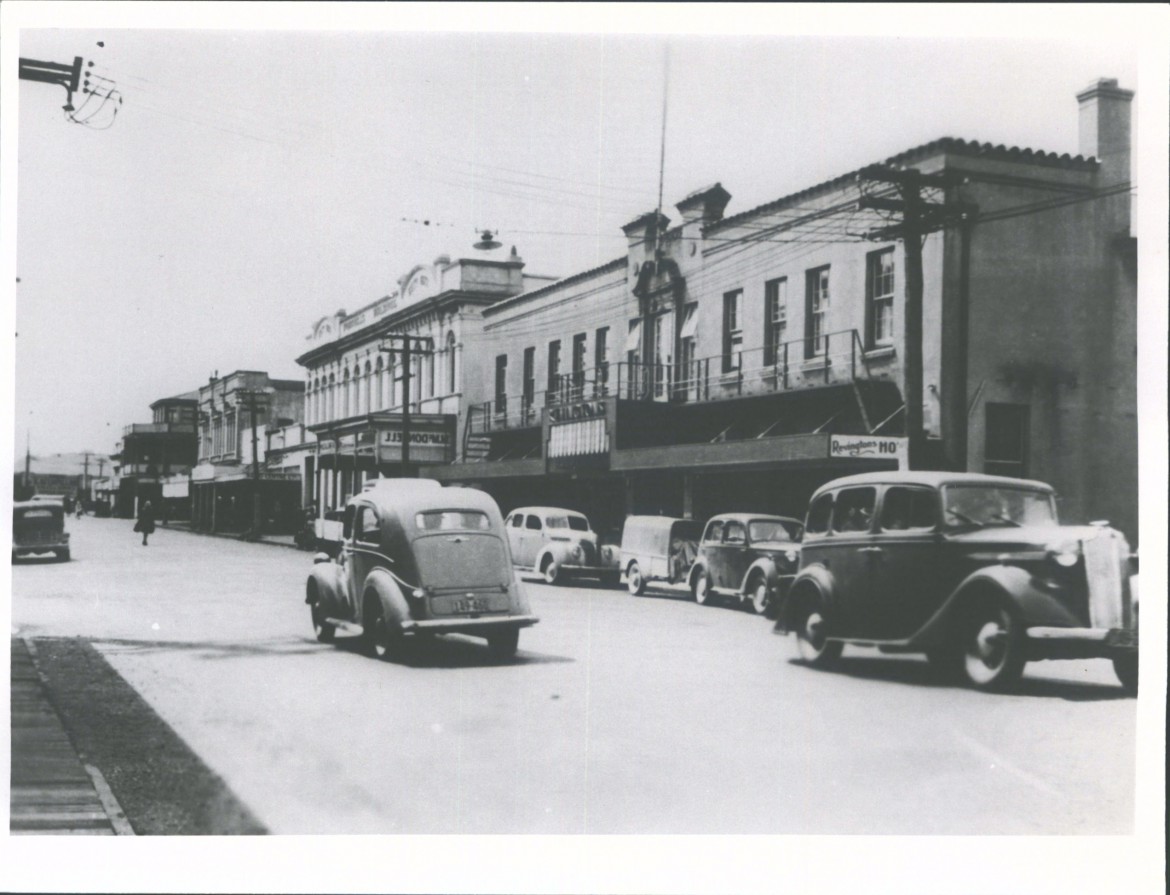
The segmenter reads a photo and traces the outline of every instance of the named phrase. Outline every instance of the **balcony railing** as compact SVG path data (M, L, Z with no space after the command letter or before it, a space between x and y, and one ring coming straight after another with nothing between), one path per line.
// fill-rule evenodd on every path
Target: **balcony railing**
M504 396L469 407L468 431L472 434L540 426L542 408L615 396L623 400L698 403L826 385L844 384L860 378L869 378L869 362L858 330L852 329L825 334L815 340L804 338L770 346L669 364L619 362L600 367L562 374L554 380L554 388L532 394Z
M615 393L624 400L668 401L682 403L703 402L824 385L841 384L870 376L864 345L857 330L851 329L821 335L818 339L801 338L779 344L670 364L620 362L617 366Z

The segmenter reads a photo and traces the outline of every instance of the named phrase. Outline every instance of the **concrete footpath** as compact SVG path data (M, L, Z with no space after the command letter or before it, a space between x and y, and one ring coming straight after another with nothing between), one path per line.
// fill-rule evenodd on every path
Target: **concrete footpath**
M15 637L11 639L11 727L10 834L135 835L133 830L99 770L85 763L74 747L48 698L46 688L36 664L36 646L30 641Z
M187 533L209 537L215 537L236 540L245 540L237 533L218 532L214 533L192 529L189 523L171 521L164 525L160 523L159 528L163 530L181 531ZM285 535L265 534L249 543L259 543L298 549L294 541L294 535Z

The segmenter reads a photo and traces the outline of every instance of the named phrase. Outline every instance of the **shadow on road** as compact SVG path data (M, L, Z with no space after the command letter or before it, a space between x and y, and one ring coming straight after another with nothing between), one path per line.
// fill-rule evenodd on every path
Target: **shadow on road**
M790 659L789 664L800 666L806 672L830 675L837 674L859 679L876 680L922 687L959 689L971 689L963 684L948 679L920 657L885 657L843 656L831 668L819 669L806 666L798 659ZM1119 700L1129 698L1121 687L1102 683L1070 681L1031 676L1029 671L1043 669L1043 661L1028 665L1024 677L1013 686L1003 691L1004 695L1058 698L1074 702Z
M576 661L570 657L553 655L524 650L523 645L515 657L503 659L492 656L483 640L456 634L448 634L418 638L408 637L403 645L401 656L391 663L410 668L483 668L566 663ZM361 654L363 649L360 636L337 637L333 644L336 648L356 654Z

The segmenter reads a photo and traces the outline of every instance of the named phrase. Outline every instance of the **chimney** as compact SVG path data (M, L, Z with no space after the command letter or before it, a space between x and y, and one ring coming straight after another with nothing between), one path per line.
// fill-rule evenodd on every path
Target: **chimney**
M1082 155L1096 157L1101 165L1101 187L1130 182L1131 106L1134 91L1119 88L1117 79L1100 78L1076 96L1079 106L1079 151Z
M718 182L710 186L694 191L675 206L682 216L684 223L690 223L698 221L705 225L716 222L722 218L724 210L731 196Z

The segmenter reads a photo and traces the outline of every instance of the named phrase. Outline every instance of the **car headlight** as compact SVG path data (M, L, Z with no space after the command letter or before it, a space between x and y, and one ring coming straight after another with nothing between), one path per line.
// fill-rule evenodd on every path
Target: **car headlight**
M1081 551L1081 546L1078 540L1054 541L1046 546L1046 550L1048 554L1057 565L1066 568L1076 565L1080 557Z

